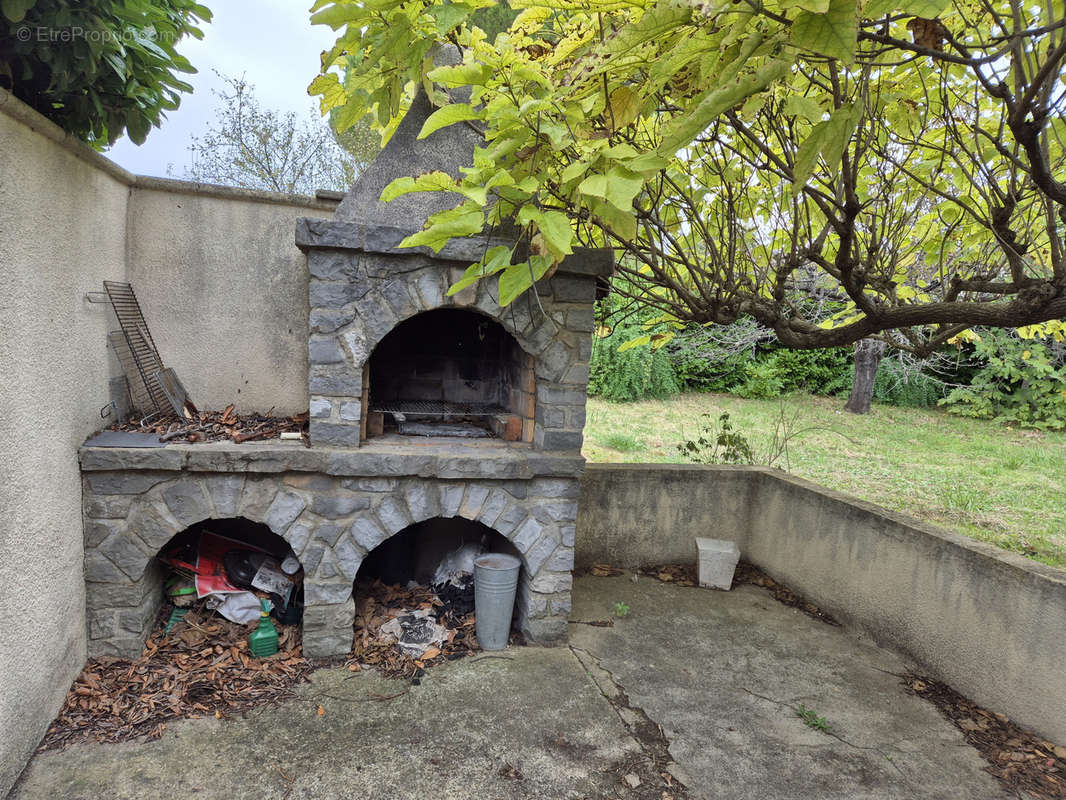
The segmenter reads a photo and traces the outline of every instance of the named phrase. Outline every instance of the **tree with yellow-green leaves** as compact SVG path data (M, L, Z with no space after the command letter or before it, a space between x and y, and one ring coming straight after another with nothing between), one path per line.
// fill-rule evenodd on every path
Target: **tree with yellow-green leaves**
M415 191L453 191L464 199L405 241L438 249L452 237L474 235L506 218L517 221L525 248L492 247L453 289L478 280L496 280L504 304L518 296L578 245L613 247L619 252L617 290L662 311L662 325L650 336L657 346L683 323L728 324L743 316L755 318L791 347L841 346L874 336L920 354L966 334L969 326L1027 327L1066 317L1066 186L1063 64L1066 59L1066 5L1060 0L723 0L716 2L613 0L511 2L518 13L508 29L491 38L470 19L488 0L449 4L414 0L318 0L311 19L339 32L311 88L341 131L369 114L388 136L419 88L436 104L422 136L450 124L476 125L485 134L469 168L460 177L436 173L400 178L385 190L384 199ZM460 48L461 64L435 67L430 54L445 41ZM834 300L829 319L811 314L811 293ZM453 101L457 87L470 87L469 102Z

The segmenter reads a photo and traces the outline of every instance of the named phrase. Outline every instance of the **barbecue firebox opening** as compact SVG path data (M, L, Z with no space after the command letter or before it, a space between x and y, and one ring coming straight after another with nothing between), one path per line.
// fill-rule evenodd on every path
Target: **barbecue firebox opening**
M532 441L535 399L533 359L499 323L480 313L454 309L438 309L419 314L398 325L377 346L368 363L369 408L366 420L367 437L389 432L419 436L497 437L508 441Z
M481 523L458 517L452 518L437 517L410 526L377 547L364 559L356 579L356 589L361 582L380 580L384 583L406 585L409 581L432 586L438 573L452 563L454 554L472 547L479 551L504 553L522 558L515 546L502 535Z

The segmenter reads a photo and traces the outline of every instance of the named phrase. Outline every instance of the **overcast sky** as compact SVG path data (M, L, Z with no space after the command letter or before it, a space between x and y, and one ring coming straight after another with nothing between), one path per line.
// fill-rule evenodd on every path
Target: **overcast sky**
M199 72L185 79L195 87L194 93L183 95L179 109L168 114L161 127L152 129L143 145L138 146L126 139L119 140L105 155L133 173L166 177L169 164L176 177L181 177L189 161L188 144L192 135L201 135L214 118L218 99L211 91L224 87L215 71L234 77L242 75L255 86L255 95L263 108L307 114L318 102L307 95L306 88L318 71L320 53L331 46L337 36L327 26L311 26L308 11L312 0L202 0L213 12L213 21L204 27L204 40L184 39L177 48Z

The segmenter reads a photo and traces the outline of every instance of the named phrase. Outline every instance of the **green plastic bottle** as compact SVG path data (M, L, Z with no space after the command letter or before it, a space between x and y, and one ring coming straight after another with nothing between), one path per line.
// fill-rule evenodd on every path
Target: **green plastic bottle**
M269 609L264 599L261 603L261 617L257 628L250 634L249 639L250 650L253 656L263 658L274 655L278 650L278 632L269 617Z

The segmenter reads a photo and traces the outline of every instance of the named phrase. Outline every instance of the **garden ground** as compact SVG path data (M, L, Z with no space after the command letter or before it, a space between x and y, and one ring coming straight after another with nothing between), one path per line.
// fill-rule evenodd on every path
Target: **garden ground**
M787 453L775 464L797 476L1026 555L1053 566L1066 567L1066 509L1061 496L1061 476L1066 473L1066 435L1008 428L990 422L959 417L938 411L874 405L869 415L859 416L843 412L843 399L798 394L781 401L744 400L731 395L690 393L668 400L616 404L589 397L584 454L592 462L680 462L677 443L698 437L701 422L717 423L719 414L729 412L731 425L749 439L757 455L765 453L778 419L784 414L801 433L790 440Z

